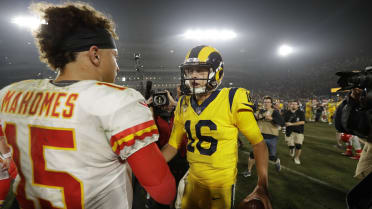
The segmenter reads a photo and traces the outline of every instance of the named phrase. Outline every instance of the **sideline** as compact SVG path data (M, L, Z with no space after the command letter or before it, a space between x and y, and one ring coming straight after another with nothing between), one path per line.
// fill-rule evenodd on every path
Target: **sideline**
M286 170L292 173L306 178L314 182L316 182L320 184L328 187L343 193L347 194L349 192L342 189L336 187L328 183L313 177L309 176L305 174L294 170L289 168L282 165L281 164L281 169L284 170ZM240 150L239 152L246 154L249 154L249 152ZM271 161L269 161L270 164L275 165L275 163Z

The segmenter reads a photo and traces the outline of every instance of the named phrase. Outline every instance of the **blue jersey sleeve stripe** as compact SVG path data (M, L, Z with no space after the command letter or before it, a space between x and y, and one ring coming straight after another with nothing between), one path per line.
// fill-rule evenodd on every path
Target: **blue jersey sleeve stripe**
M229 97L230 111L232 111L232 107L233 101L235 94L238 89L239 88L234 88L236 87L232 88L231 88L229 92Z
M184 94L180 99L180 109L179 107L180 111L179 109L180 112L178 113L181 113L181 108L183 104L183 101L185 97Z

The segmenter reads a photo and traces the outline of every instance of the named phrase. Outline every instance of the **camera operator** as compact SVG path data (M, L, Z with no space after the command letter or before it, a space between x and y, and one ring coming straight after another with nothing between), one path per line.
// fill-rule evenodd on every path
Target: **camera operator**
M372 109L369 104L371 99L368 92L370 87L369 85L363 90L354 86L351 92L341 104L337 107L335 118L335 126L338 131L359 136L361 138L365 141L365 144L358 163L355 173L355 178L361 178L364 179L350 191L347 196L347 204L349 209L367 209L372 207L372 194L371 190L372 182L372 142L371 113ZM337 74L341 76L341 77L338 83L344 88L340 83L341 79L344 79L341 74ZM351 75L348 79L354 79ZM356 76L363 76L359 74ZM369 75L365 76L368 78Z
M367 111L359 110L361 94L363 93L363 90L358 88L354 88L344 101L340 104L336 111L335 122L336 129L341 132L352 134L360 137L366 141L359 161L356 170L355 177L359 178L363 178L372 172L372 139L371 132L372 130L368 130L369 128L368 115Z
M159 137L157 142L156 142L160 150L165 144L167 144L172 130L174 117L174 111L177 103L174 99L169 91L167 90L161 92L153 93L147 101L147 103L150 107L153 112L153 116L159 132ZM177 187L179 182L189 168L186 158L186 152L187 138L185 137L176 156L168 163L170 169L176 180ZM146 208L156 209L169 208L169 205L162 205L157 203L151 199L148 199L146 203Z
M170 135L173 124L174 114L173 114L175 107L177 103L173 98L169 91L165 90L164 92L154 93L147 101L148 104L153 112L154 119L159 131L159 138L157 142L157 144L160 150L166 143L167 143Z
M265 142L268 148L269 154L269 160L275 163L275 167L278 173L281 169L280 159L277 156L277 144L279 133L279 128L284 125L284 120L277 109L274 108L273 99L269 96L265 96L263 99L264 108L255 113L255 117ZM251 176L251 171L253 166L255 162L253 152L251 152L248 161L248 170L245 172L243 172L243 176L246 177Z

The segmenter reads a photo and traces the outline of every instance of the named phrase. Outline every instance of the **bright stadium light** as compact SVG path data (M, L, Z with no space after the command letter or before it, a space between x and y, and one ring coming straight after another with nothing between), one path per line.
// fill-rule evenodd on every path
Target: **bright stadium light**
M202 40L228 40L233 39L237 37L237 35L234 31L225 29L221 30L213 29L203 30L198 29L194 30L188 30L182 35L185 39Z
M278 50L278 54L283 57L285 57L293 53L293 51L294 51L292 47L287 45L281 45Z
M34 30L38 28L41 24L45 24L45 21L33 16L20 16L12 18L11 22L19 26L20 27L28 28L32 30Z

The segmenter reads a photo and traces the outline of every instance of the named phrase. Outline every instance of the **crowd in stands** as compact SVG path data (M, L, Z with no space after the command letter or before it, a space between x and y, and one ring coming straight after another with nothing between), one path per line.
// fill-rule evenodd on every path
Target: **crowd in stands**
M266 95L269 95L286 100L293 99L320 98L318 99L333 97L329 89L338 87L337 84L338 76L335 76L336 72L344 71L361 70L368 66L372 66L372 57L366 57L360 57L344 59L337 59L328 61L321 64L310 66L306 66L301 69L292 70L285 73L276 73L271 76L264 75L264 81L256 78L247 78L247 83L253 83L249 87L245 87L252 92L253 97L261 98Z

